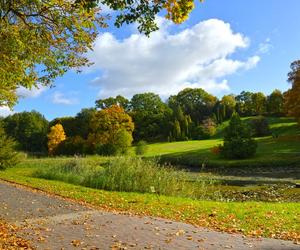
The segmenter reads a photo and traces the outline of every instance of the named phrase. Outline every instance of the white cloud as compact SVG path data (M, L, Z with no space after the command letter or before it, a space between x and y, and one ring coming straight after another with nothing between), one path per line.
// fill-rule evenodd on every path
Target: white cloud
M52 102L55 104L69 105L73 105L78 103L78 99L73 97L73 96L66 96L62 93L57 91L57 92L54 93L52 97ZM70 94L72 95L72 93Z
M0 106L0 117L5 117L13 114L15 112L9 108L10 107L4 106Z
M230 56L240 48L247 48L249 45L249 39L241 34L233 32L229 24L217 19L212 19L201 22L192 27L174 34L169 32L170 23L159 20L161 29L153 34L148 38L140 34L133 34L126 39L120 40L110 33L104 33L99 36L96 41L93 52L89 55L90 59L95 63L92 69L101 72L91 83L100 87L100 96L105 97L120 94L127 96L146 91L152 91L164 95L173 94L186 87L201 87L213 93L230 90L226 78L226 77L242 69L247 70L256 66L260 58L257 56L251 57L243 61L230 59Z
M28 89L24 87L19 87L16 92L19 97L26 98L34 98L40 96L47 88L45 86L39 85L39 86Z
M269 52L273 47L273 45L271 43L271 39L269 38L267 38L264 42L259 44L258 53L261 54L265 54Z

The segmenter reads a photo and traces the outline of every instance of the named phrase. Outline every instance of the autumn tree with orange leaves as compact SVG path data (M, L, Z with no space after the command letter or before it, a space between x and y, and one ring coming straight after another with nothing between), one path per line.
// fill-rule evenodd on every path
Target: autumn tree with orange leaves
M284 105L286 112L288 116L291 116L296 118L299 124L300 124L300 60L296 60L298 61L294 61L291 65L291 70L288 75L288 81L292 84L292 88L287 91L284 95Z

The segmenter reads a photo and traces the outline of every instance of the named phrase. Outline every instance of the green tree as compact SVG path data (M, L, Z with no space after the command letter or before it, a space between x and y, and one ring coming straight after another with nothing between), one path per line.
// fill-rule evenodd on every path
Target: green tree
M109 108L114 105L117 105L121 107L126 111L129 111L130 105L130 104L129 100L124 97L120 95L119 95L114 98L115 97L111 97L104 99L100 99L96 101L96 107L100 109L104 109Z
M171 128L169 124L172 115L172 111L166 104L162 102L161 98L157 95L153 93L144 93L140 94L137 94L133 96L130 103L131 109L130 113L133 119L135 126L134 137L135 141L144 140L153 141L162 140L166 139L169 134Z
M124 146L125 147L129 146L127 143L129 140L131 145L132 140L127 139L132 135L134 128L134 124L131 117L124 111L124 109L117 105L114 105L109 108L101 110L96 112L91 120L90 126L91 132L88 137L88 142L94 150L95 148L98 153L109 154L114 154L120 147L121 149L120 143L126 142ZM126 130L128 134L124 135Z
M91 132L90 129L90 125L92 117L95 115L96 111L96 109L92 108L84 108L86 109L82 109L79 113L78 112L75 118L76 122L75 122L77 127L76 131L76 135L82 137L83 139L87 139L88 138L88 134Z
M192 120L195 124L201 124L202 120L212 115L213 109L217 101L216 97L199 88L191 89L193 88L186 88L178 93L178 94L169 98L168 102L169 106L173 109L180 106L185 114L190 116Z
M221 150L221 154L224 158L231 159L243 159L251 157L256 153L257 143L253 138L252 140L251 130L247 124L243 123L238 114L239 113L234 113L231 118L229 125L225 130L223 147L222 145Z
M7 117L3 121L4 127L7 134L16 140L20 146L20 149L27 152L45 152L46 150L47 135L48 127L48 122L43 115L35 111L29 112L23 112L17 113Z
M0 106L4 105L13 106L17 100L16 89L21 86L27 88L38 87L38 84L45 85L51 84L55 78L62 75L68 70L73 68L77 69L90 64L86 56L86 52L91 49L100 28L107 27L106 21L107 17L98 7L99 3L106 4L110 9L117 10L115 25L119 27L124 23L138 23L138 29L148 35L158 28L154 18L160 11L166 11L166 17L178 23L185 20L194 6L193 0L166 0L158 1L152 0L148 1L140 0L136 1L88 0L77 0L73 1L59 0L30 0L5 0L0 2L0 93Z
M258 93L253 93L251 97L252 105L252 114L255 115L261 115L266 112L267 99L265 95L261 92L256 92Z
M247 116L252 115L252 97L253 93L247 91L243 91L238 95L237 95L235 99L236 99L236 109L238 113L242 116Z
M284 103L284 99L283 95L281 91L277 89L276 89L268 96L267 101L267 109L268 113L272 115L276 115L278 116L282 115L284 108L283 109Z
M20 158L18 153L16 151L16 142L11 138L7 136L4 129L3 128L1 122L0 124L0 170L3 170L9 167L11 167L17 164L18 163Z

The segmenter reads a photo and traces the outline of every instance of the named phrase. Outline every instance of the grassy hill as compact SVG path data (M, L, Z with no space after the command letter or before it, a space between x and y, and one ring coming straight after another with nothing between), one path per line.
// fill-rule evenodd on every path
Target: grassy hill
M224 129L228 125L228 121L224 123L217 128L217 133L214 139L206 140L150 144L145 157L158 157L161 161L171 163L177 165L187 166L197 170L205 168L226 171L230 167L238 168L242 167L248 171L253 167L257 173L257 168L270 168L277 167L279 176L280 175L284 174L289 166L291 172L287 173L290 176L296 173L298 180L300 178L297 166L300 166L300 129L294 119L288 118L280 118L272 117L268 119L272 134L278 134L279 138L273 138L270 136L260 138L256 138L258 145L257 154L253 158L242 160L229 160L221 159L219 156L212 153L211 148L222 143L222 137ZM248 117L243 120L249 120L254 118ZM283 171L279 171L281 167Z

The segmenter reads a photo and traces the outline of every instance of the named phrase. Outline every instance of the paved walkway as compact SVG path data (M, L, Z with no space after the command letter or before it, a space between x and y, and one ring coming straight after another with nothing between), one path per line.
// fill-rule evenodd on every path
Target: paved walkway
M19 235L30 240L37 249L130 249L181 249L185 250L194 249L248 249L287 250L300 249L300 247L290 242L271 239L257 239L247 238L241 235L229 234L217 232L203 228L195 227L191 225L157 218L143 217L125 215L97 210L72 202L45 194L41 192L31 190L0 181L0 216L7 221L23 227Z

